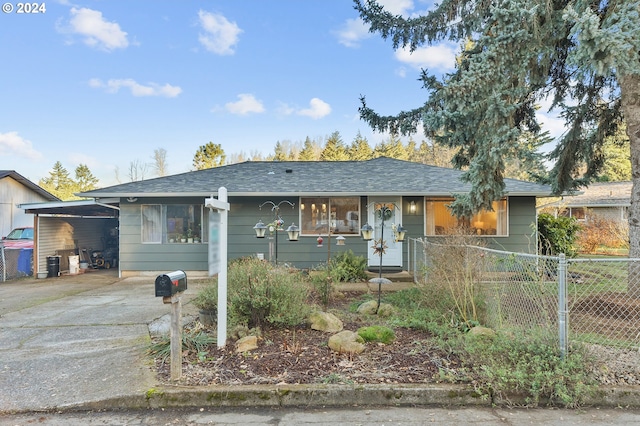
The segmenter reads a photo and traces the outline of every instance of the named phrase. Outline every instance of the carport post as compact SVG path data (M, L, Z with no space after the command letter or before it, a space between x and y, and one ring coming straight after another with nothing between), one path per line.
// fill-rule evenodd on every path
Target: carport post
M205 199L205 207L210 208L209 223L209 276L218 275L217 328L217 345L220 349L226 345L227 335L227 239L228 213L230 206L228 202L227 189L221 186L218 190L218 200L212 197ZM212 210L217 210L219 214L214 215Z

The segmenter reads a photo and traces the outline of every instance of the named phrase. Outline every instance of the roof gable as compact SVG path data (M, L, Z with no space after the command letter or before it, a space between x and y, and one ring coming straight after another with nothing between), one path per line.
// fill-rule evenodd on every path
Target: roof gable
M47 200L52 201L60 201L60 199L47 191L38 185L29 180L13 170L0 170L0 179L11 178L29 189L37 193L43 197Z

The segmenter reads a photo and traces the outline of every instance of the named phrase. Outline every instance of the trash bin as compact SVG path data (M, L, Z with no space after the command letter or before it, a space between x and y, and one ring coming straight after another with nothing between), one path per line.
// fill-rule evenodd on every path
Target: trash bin
M18 276L30 276L33 274L32 269L32 259L33 249L22 249L18 258Z
M48 277L58 277L60 272L60 256L48 256L47 259L47 265Z

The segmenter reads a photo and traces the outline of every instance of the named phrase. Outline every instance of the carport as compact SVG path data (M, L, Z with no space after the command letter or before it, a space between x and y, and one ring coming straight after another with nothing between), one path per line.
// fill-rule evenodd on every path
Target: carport
M115 250L116 258L119 259L119 199L108 200L103 199L98 202L94 200L82 200L21 204L19 207L34 215L34 274L47 271L47 258L53 256L60 256L59 263L60 271L65 271L69 269L69 256L79 255L81 261L90 255L92 251L101 251L109 248ZM118 266L119 262L111 262L108 266Z

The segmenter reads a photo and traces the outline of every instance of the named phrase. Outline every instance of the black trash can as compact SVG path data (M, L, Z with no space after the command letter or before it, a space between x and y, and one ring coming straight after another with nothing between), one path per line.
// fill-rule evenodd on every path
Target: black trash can
M48 277L58 277L60 272L60 256L48 256L47 259L47 265Z

